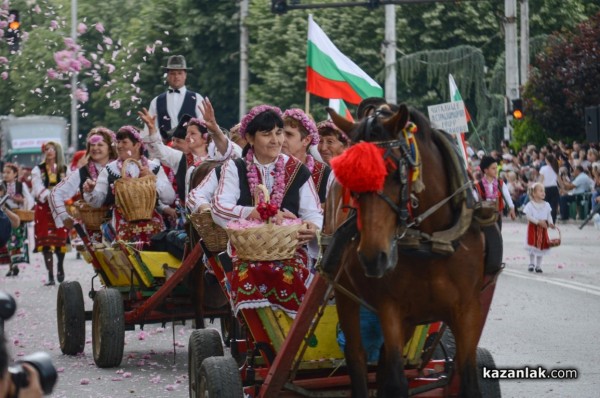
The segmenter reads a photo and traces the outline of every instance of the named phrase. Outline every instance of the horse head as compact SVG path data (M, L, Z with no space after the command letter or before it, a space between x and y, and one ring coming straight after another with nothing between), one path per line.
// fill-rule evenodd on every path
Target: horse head
M393 113L380 109L358 123L350 122L331 109L327 109L334 123L349 135L353 143L371 143L371 159L362 158L350 161L344 168L349 168L351 173L358 175L366 173L363 178L370 179L370 171L362 169L361 162L367 170L371 168L370 164L378 163L385 174L382 184L376 188L371 187L357 192L351 189L358 214L358 224L360 232L360 241L358 247L358 256L367 276L379 278L396 266L398 260L397 239L399 226L406 223L408 216L408 204L410 196L408 179L411 172L411 167L415 167L415 157L407 143L404 130L408 127L410 113L406 105L400 105L397 112Z

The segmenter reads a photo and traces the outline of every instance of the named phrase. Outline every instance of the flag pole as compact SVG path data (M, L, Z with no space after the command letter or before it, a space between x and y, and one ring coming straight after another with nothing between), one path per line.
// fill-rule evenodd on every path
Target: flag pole
M305 100L305 112L308 116L310 112L310 92L308 91L306 91Z

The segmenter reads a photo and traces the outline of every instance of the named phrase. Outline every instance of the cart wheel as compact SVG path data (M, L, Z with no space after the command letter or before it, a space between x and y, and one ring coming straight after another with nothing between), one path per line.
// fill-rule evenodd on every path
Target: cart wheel
M94 299L92 327L92 340L94 361L98 367L105 368L119 366L122 360L124 347L124 335L125 331L123 302L119 290L108 288L103 290L98 291Z
M57 297L57 319L59 342L62 353L68 355L75 355L84 351L85 339L85 309L82 288L78 281L66 281L59 285Z
M200 371L202 363L206 358L213 357L221 357L224 355L223 342L218 331L214 329L201 329L193 331L189 338L188 357L188 367L189 389L190 398L204 397L198 389L200 382Z
M230 357L211 357L203 361L200 370L200 383L199 388L200 396L210 398L214 397L219 398L243 398L242 382L238 366L234 358Z
M481 394L483 398L500 398L501 394L500 383L499 379L485 379L482 377L483 371L483 367L495 369L496 367L492 354L486 349L478 346L476 354L477 356L478 378Z

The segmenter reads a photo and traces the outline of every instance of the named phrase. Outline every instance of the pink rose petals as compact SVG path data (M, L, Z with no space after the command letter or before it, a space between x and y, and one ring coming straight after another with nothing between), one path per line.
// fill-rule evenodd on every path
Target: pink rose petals
M88 385L90 382L90 380L86 378L84 378L80 380L80 384L83 385Z

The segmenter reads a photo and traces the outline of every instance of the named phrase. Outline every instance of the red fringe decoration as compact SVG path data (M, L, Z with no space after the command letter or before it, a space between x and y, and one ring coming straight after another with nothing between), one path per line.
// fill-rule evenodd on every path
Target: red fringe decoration
M387 170L383 158L384 149L378 148L374 143L362 142L353 146L340 155L331 160L331 166L337 179L343 187L347 188L351 191L357 193L382 191L387 174Z

